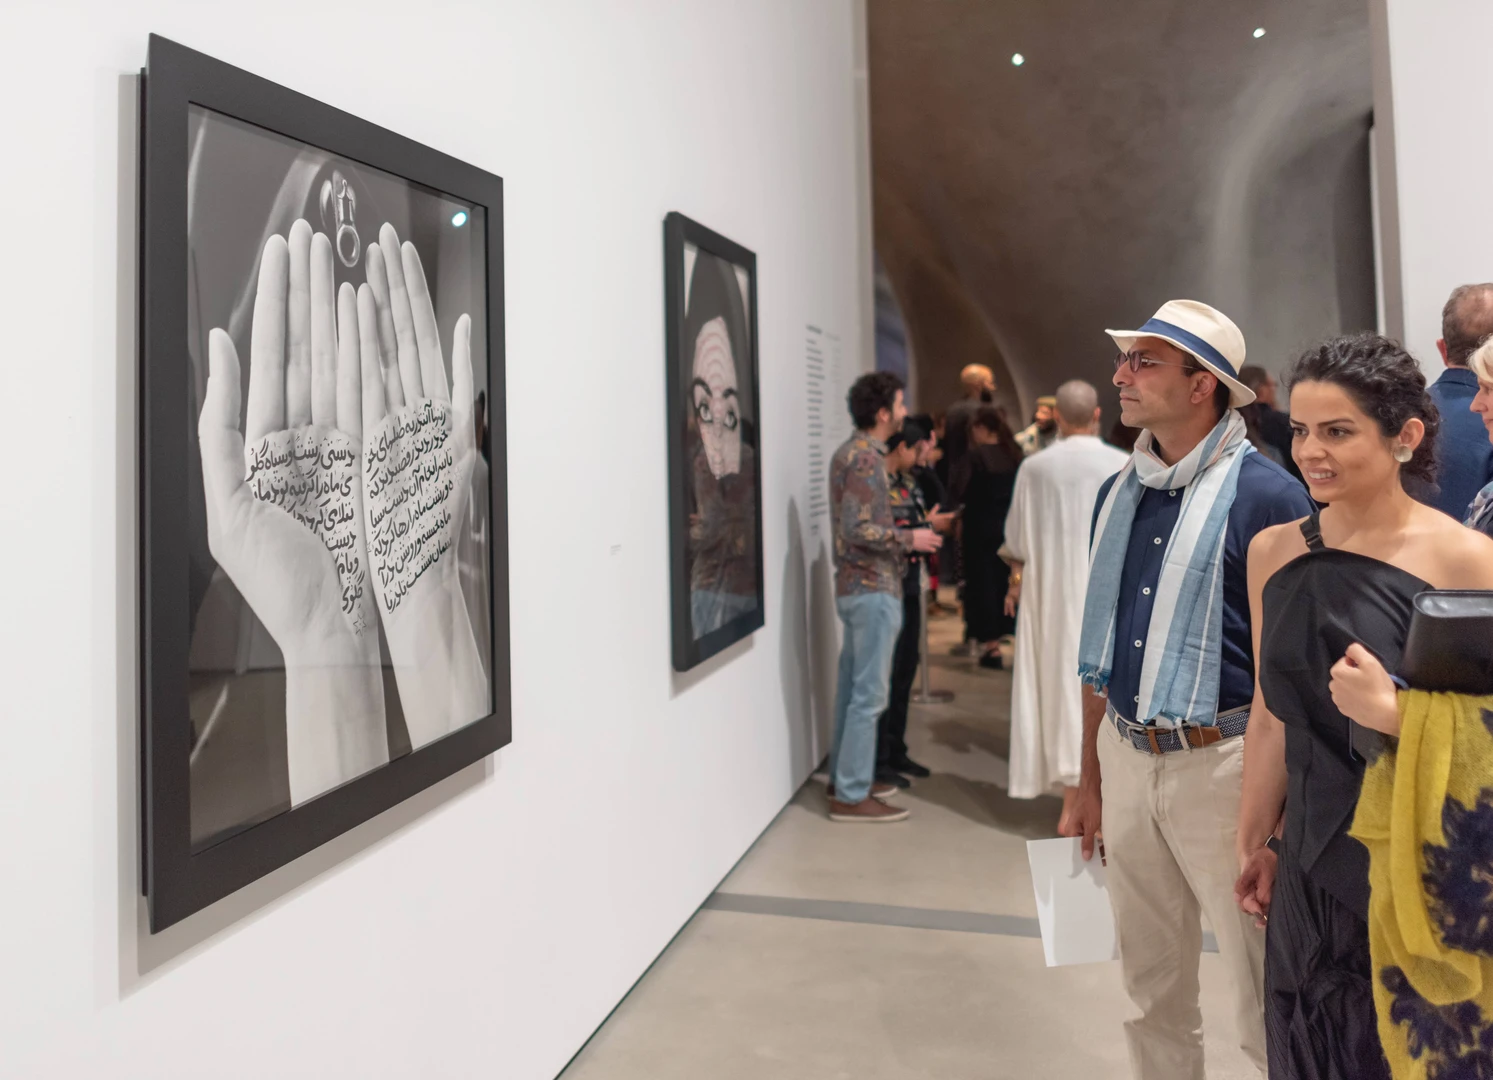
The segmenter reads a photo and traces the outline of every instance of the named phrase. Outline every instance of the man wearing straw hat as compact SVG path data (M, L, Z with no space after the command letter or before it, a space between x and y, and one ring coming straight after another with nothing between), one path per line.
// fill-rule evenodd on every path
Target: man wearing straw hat
M1126 426L1143 429L1129 462L1099 492L1094 519L1089 575L1078 661L1085 692L1081 786L1067 832L1081 837L1087 859L1101 833L1126 989L1141 1015L1125 1025L1136 1080L1203 1080L1205 1074L1199 993L1200 915L1206 913L1225 966L1242 1049L1264 1075L1263 934L1236 906L1233 889L1240 868L1234 851L1245 733L1255 686L1246 568L1249 541L1263 528L1308 516L1314 508L1299 482L1250 446L1238 409L1256 397L1238 378L1246 357L1243 335L1230 319L1205 303L1171 300L1137 330L1107 332L1119 348L1113 377Z

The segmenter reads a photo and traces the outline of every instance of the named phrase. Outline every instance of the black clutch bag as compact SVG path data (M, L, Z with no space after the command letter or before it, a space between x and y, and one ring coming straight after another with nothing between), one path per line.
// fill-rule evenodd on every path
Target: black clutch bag
M1493 591L1447 591L1425 591L1414 596L1412 618L1397 674L1392 671L1391 675L1398 687L1481 696L1493 695ZM1352 757L1372 763L1386 745L1386 736L1349 721L1349 741ZM1328 637L1335 653L1346 652L1347 638L1339 643Z
M1399 678L1408 688L1482 696L1493 695L1493 591L1469 591L1425 591L1414 597L1414 612L1400 666Z

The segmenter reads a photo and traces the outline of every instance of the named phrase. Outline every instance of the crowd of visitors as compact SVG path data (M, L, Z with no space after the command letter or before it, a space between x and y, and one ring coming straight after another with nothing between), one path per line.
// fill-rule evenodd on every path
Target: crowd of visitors
M1199 967L1204 914L1224 963L1240 1046L1262 1075L1293 1080L1493 1076L1493 703L1472 695L1407 685L1399 672L1419 598L1493 606L1493 284L1457 288L1442 311L1442 376L1432 385L1399 344L1373 333L1339 337L1308 349L1283 375L1245 364L1245 336L1225 314L1199 301L1170 301L1135 330L1110 330L1121 416L1104 442L1096 387L1076 379L1037 401L1031 425L1013 434L987 366L961 372L962 398L942 417L905 418L902 384L888 373L863 376L849 394L856 431L832 463L838 603L844 631L830 768L830 818L883 823L908 816L887 801L929 771L908 756L906 725L930 573L957 587L969 654L990 669L1014 655L1009 795L1064 797L1056 830L1105 860L1125 988L1139 1014L1124 1026L1133 1072L1141 1080L1202 1080L1204 1069Z

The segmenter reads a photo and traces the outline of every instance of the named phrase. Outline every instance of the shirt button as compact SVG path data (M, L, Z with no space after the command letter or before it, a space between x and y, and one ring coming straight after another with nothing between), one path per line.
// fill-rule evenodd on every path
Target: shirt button
M1162 542L1162 538L1157 537L1153 539L1153 545L1160 545Z
M1134 703L1138 705L1140 700L1139 694L1134 697Z
M1143 595L1150 596L1152 591L1150 587L1144 587L1142 591Z
M1177 490L1170 490L1168 493L1170 497L1176 497L1177 494Z
M1143 645L1143 640L1137 639L1134 643L1135 648L1141 648Z

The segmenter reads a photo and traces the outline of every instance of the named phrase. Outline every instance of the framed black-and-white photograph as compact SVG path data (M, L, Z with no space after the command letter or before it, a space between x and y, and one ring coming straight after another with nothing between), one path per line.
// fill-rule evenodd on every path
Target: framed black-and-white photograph
M665 264L672 585L672 653L675 670L688 670L764 625L756 273L755 253L676 212L665 219Z
M153 35L143 85L141 437L144 883L154 933L504 746L511 738L504 415L502 182L500 178L314 100Z

